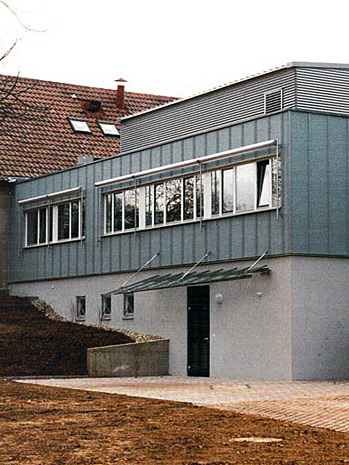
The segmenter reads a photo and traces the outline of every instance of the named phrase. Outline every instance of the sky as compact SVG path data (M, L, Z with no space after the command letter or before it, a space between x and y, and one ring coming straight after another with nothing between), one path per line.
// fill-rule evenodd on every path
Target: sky
M292 61L304 61L349 63L349 52L347 30L347 1L333 0L329 3L310 0L275 1L180 0L172 1L142 0L5 0L18 15L17 19L0 1L0 57L17 38L18 43L8 57L0 62L0 73L47 80L110 88L116 87L115 80L121 77L127 80L126 90L182 97L190 96L233 81L280 66ZM18 19L25 25L44 32L28 31L19 23Z

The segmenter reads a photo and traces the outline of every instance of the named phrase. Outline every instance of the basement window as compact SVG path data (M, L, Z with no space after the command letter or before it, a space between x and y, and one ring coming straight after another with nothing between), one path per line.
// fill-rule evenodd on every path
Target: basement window
M128 294L124 294L124 301L123 318L126 319L133 319L134 317L134 294L132 293L126 293Z
M91 133L91 131L86 121L73 118L68 118L69 121L71 125L75 132L87 133Z
M111 319L111 295L102 295L102 311L101 316L103 320L107 320Z
M84 321L86 316L86 296L77 296L76 299L76 317L78 321Z
M120 135L114 123L105 122L99 121L98 124L104 135L108 136L112 136L117 137Z

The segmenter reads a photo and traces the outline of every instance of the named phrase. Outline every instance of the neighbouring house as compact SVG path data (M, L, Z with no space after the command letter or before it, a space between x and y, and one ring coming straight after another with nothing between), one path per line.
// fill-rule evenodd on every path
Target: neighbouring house
M31 178L51 173L93 160L113 156L119 153L120 138L119 133L121 117L175 100L174 98L149 94L125 92L126 81L119 79L114 89L106 89L0 75L0 289L6 287L7 279L7 245L9 213L9 200L17 180Z
M119 155L30 180L15 183L10 216L10 289L13 294L37 296L46 301L65 317L88 323L99 324L163 336L170 339L170 373L174 375L207 376L252 380L349 379L349 261L349 130L349 65L295 62L265 73L238 81L198 95L124 117L121 122L121 150Z

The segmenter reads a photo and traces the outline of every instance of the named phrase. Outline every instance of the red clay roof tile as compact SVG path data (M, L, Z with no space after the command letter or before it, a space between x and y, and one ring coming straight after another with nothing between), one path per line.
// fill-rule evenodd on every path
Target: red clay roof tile
M125 110L119 110L115 104L116 90L99 88L22 78L18 78L13 95L9 97L13 102L17 113L4 117L1 113L1 98L4 94L4 86L10 87L15 82L17 78L0 75L0 179L7 179L11 177L34 177L70 167L76 165L79 156L87 155L97 159L116 155L119 151L120 139L116 137L105 136L98 124L98 120L114 122L119 130L119 119L123 116L138 112L176 100L176 98L163 96L129 92L125 92ZM91 130L91 134L74 132L69 122L68 118L84 119ZM86 103L94 100L101 101L101 108L96 112L89 111Z

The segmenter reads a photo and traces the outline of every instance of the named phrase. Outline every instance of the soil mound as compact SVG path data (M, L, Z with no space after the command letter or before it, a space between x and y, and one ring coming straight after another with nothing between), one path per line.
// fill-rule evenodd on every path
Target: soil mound
M132 338L117 331L83 325L67 321L61 321L50 318L37 308L27 299L0 294L0 376L33 376L60 375L64 376L81 375L87 375L87 348L135 342Z

